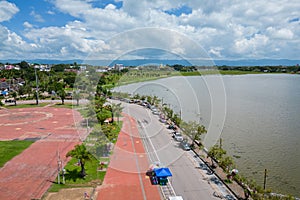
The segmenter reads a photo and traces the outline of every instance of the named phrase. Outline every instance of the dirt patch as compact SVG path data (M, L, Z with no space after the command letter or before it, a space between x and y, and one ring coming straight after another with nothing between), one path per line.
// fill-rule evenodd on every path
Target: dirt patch
M90 187L85 187L87 188L77 188L61 189L59 192L55 193L47 193L43 199L44 200L77 200L90 199L93 192L94 188ZM87 197L86 199L84 194L85 192L88 194L89 198Z

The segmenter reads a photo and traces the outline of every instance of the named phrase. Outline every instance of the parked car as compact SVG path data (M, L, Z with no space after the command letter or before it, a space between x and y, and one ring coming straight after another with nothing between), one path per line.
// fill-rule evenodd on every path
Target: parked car
M191 150L190 146L187 142L183 142L183 140L180 144L184 151L185 150L187 151Z
M159 121L163 123L166 123L166 119L162 118L160 118Z
M160 113L157 111L153 111L151 112L155 115L159 115Z
M148 107L148 102L143 102L141 105L141 106Z
M173 132L173 136L172 136L175 140L180 142L183 141L183 136L178 132Z
M168 129L173 129L174 131L176 127L174 126L176 125L171 124L168 126Z
M226 200L235 200L235 199L232 195L228 194L224 197Z
M151 106L150 109L153 111L157 111L158 110L155 106Z

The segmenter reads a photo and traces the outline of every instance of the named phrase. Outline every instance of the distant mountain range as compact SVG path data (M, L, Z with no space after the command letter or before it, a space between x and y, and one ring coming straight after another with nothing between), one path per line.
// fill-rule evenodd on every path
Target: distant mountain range
M25 60L25 61L30 63L49 64L72 64L76 62L78 64L88 64L96 66L106 66L110 65L111 66L115 64L122 64L125 66L137 66L154 64L157 65L161 64L164 65L172 65L177 64L187 66L195 65L202 66L210 66L215 65L220 66L224 65L231 66L277 66L281 65L286 66L293 66L297 64L300 64L300 60L278 59L260 59L256 60L252 59L246 60L212 60L214 61L206 60L169 60L147 59L125 60L116 60L112 61L108 60L78 60L80 59L74 60L58 60L36 59L31 60ZM8 59L10 60L0 60L1 63L18 63L24 60L20 60Z

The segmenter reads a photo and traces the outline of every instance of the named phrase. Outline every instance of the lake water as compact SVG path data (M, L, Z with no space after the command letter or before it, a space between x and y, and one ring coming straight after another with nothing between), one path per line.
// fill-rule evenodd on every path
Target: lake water
M161 100L182 116L185 121L194 120L199 121L207 127L209 131L208 134L214 139L208 138L206 142L211 146L211 141L216 142L216 138L220 133L223 140L223 146L227 151L229 155L233 156L240 173L249 178L255 179L259 185L263 186L264 169L268 169L268 174L266 187L271 189L274 192L294 195L300 197L300 150L299 146L300 140L300 75L276 74L261 74L259 75L211 76L183 77L172 77L149 82L139 83L119 87L115 89L133 94L137 93L142 94L158 96Z

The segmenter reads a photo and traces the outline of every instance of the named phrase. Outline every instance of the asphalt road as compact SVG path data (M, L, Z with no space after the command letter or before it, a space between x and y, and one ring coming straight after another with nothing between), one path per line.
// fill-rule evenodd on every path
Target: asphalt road
M225 195L229 193L224 186L215 184L214 182L209 180L215 175L207 175L205 170L199 168L199 164L201 161L199 158L197 159L192 151L185 151L180 147L178 142L171 137L171 130L167 129L165 124L159 122L159 118L157 115L153 115L150 110L141 106L133 104L122 103L123 111L135 118L138 122L140 133L143 138L145 148L148 153L149 162L156 163L160 162L161 166L169 167L173 175L169 180L177 196L182 196L186 200L213 199L219 199L213 195L214 192Z

